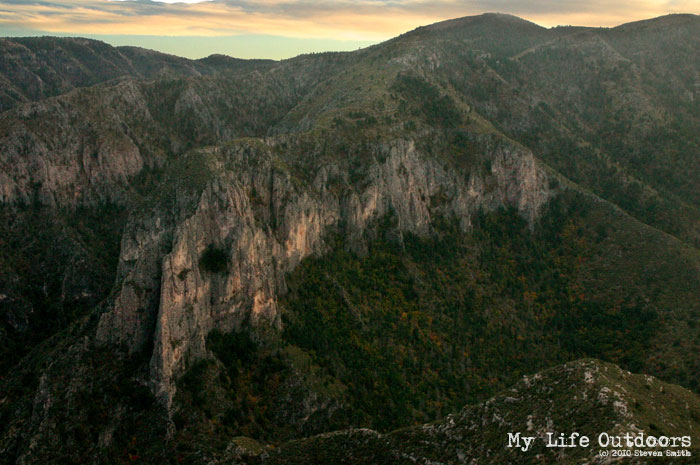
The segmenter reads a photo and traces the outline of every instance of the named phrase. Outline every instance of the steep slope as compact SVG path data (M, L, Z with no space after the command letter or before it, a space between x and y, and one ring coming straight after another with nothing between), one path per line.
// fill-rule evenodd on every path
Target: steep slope
M452 97L477 125L491 126L533 150L544 161L570 179L619 206L639 220L671 234L692 245L700 244L699 204L696 184L699 117L697 104L698 68L697 40L700 21L695 15L678 15L616 29L568 28L546 29L506 15L487 15L450 21L417 30L358 54L356 63L317 88L278 124L273 131L286 132L299 128L306 130L313 125L337 126L345 120L372 117L382 122L395 118L401 131L405 124L420 123L421 106L411 108L400 102L418 99L430 100L425 88L415 87L412 96L397 95L395 83L400 73L433 84L440 93Z
M71 324L76 318L93 310L95 306L108 295L113 286L123 228L128 215L124 208L109 203L97 209L79 208L74 211L57 211L37 205L15 208L3 205L0 209L0 234L2 245L0 256L0 372L6 374L27 353L39 343L59 330Z
M668 232L693 245L698 243L697 159L699 118L697 101L699 16L688 15L667 17L612 29L562 29L549 31L550 39L511 54L465 48L454 42L438 43L443 55L442 66L437 69L438 78L465 96L478 112L507 134L535 151L542 159L564 175L618 205L640 220ZM430 66L426 56L423 68Z
M288 280L289 293L284 297L284 340L305 351L314 362L338 379L347 390L346 399L363 424L382 430L425 420L452 412L466 399L474 401L514 382L523 373L583 356L596 356L697 387L697 334L693 328L698 309L693 300L698 288L697 253L613 210L568 191L559 191L543 210L533 232L514 211L501 211L477 216L469 235L462 234L450 223L439 225L433 239L405 236L401 247L384 238L371 243L369 256L361 257L337 250L323 258L308 260ZM663 243L666 252L645 250L648 243Z
M238 137L261 136L317 83L343 66L343 55L330 54L318 57L302 57L279 64L263 72L255 71L234 75L208 76L197 79L182 78L147 81L128 79L75 91L65 95L25 105L0 115L0 200L5 203L38 201L42 204L60 206L112 201L122 204L135 176L145 168L153 168L193 147L211 145Z
M127 79L76 90L64 95L24 105L0 115L0 196L5 221L4 229L17 228L16 236L5 237L13 252L6 255L6 270L2 280L3 300L8 302L2 317L3 352L19 349L20 355L31 349L30 341L40 340L70 323L75 312L63 308L62 302L75 300L73 292L67 292L66 282L88 282L94 276L103 276L104 266L109 268L104 280L113 282L116 271L113 252L107 256L100 251L84 254L86 247L76 235L98 236L91 242L106 243L106 250L118 249L126 215L109 213L133 210L160 181L162 167L172 162L190 147L210 144L241 136L260 136L320 79L342 63L342 56L330 54L317 58L302 57L277 65L264 73L258 71L197 79L171 78L149 81ZM100 286L100 292L94 294L87 285L75 289L75 295L91 296L88 301L94 303L106 298L111 286ZM77 208L87 219L88 226L79 235L70 224ZM33 227L41 220L62 239L34 235ZM35 263L37 269L51 269L55 276L49 280L40 277L27 263ZM109 215L109 231L98 225L100 215ZM68 269L81 272L69 278L61 278ZM76 257L84 257L78 270L72 264ZM306 71L313 71L314 79L303 78ZM62 244L58 249L52 249L54 242ZM56 250L53 254L45 255L44 250Z
M152 238L151 247L163 249L157 238L168 237L170 253L153 262L154 255L141 244L123 244L124 285L113 310L101 318L97 339L118 341L139 352L152 337L155 344L152 362L153 374L168 405L174 394L173 379L199 358L206 357L206 336L214 327L226 332L248 319L255 325L280 325L276 299L286 288L284 276L309 255L318 255L327 250L326 237L333 230L349 238L348 247L360 251L366 248L364 238L380 218L393 214L397 233L428 234L434 217L445 216L459 220L466 230L473 212L511 206L533 221L549 196L547 174L538 168L531 154L506 145L499 145L483 155L492 158L491 172L463 177L416 148L411 140L353 147L348 139L344 145L358 157L372 157L357 167L333 158L338 147L305 146L305 151L242 142L218 151L191 154L194 163L207 163L214 179L207 181L189 212L175 221L174 231L168 231L169 213L160 218L155 210L147 209L146 224L127 232L127 237ZM200 261L208 246L220 249L231 268L224 273L208 273ZM446 204L436 208L429 200L439 193L448 196ZM144 255L129 272L125 261L135 253ZM160 270L142 283L144 269ZM151 289L161 294L155 297L148 292L138 295L133 289ZM315 158L315 167L302 165ZM157 309L147 303L157 301ZM302 180L294 175L303 172Z

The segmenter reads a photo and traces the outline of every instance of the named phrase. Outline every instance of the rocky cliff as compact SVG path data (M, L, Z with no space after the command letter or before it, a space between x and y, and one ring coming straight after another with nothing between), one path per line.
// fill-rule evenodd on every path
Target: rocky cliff
M256 326L281 326L277 298L286 291L285 278L306 256L322 254L329 247L323 239L333 231L353 238L348 245L361 253L381 217L394 216L398 233L430 234L432 216L455 218L466 232L476 212L512 206L532 223L553 192L549 189L549 176L528 150L499 141L485 157L492 160L489 172L457 172L419 151L411 140L399 140L366 148L369 160L361 178L352 180L347 160L317 165L312 172L303 173L310 182L301 183L282 162L294 163L295 153L274 154L275 140L247 141L189 154L193 163L208 163L211 175L201 193L192 195L192 205L176 219L147 210L148 219L132 222L125 233L118 275L123 276L114 307L101 316L97 336L99 341L125 344L131 351L142 351L151 341L155 344L150 366L158 391L168 406L174 395L174 380L198 359L207 357L206 336L214 329L229 331L246 319ZM226 271L213 272L202 265L202 256L212 247L225 252ZM441 204L435 205L435 197L441 196Z

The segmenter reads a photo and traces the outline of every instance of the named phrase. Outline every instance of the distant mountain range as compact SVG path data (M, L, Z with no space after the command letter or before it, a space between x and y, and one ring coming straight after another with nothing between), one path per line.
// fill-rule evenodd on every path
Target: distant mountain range
M81 38L60 38L47 36L43 37L2 38L0 44L2 48L0 90L0 111L5 111L19 104L64 94L76 88L85 87L120 78L130 77L140 79L148 79L203 76L222 71L244 71L274 63L268 60L241 60L222 55L215 55L199 60L191 60L137 47L114 47L99 41Z
M696 463L700 433L700 16L673 15L610 28L542 27L510 15L488 14L436 23L357 52L310 54L283 61L241 60L219 55L196 60L76 38L0 38L0 463L372 464L377 463L607 463L598 448L551 449L541 441L548 431L689 437L694 457L631 458L627 463ZM507 447L508 433L519 431L539 439L531 452Z

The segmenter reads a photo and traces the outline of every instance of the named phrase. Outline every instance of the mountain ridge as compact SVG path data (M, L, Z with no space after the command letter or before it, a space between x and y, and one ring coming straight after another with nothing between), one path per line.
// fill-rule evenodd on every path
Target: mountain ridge
M382 434L370 430L340 431L302 440L266 450L247 443L240 438L233 441L228 456L221 463L281 463L298 464L324 462L360 464L381 462L386 463L456 464L472 458L471 463L606 463L599 452L606 449L598 444L600 434L612 436L628 433L681 437L659 428L660 419L668 415L655 411L653 421L643 413L649 406L632 397L634 392L669 392L673 396L680 395L678 400L668 401L670 407L684 409L680 404L693 405L693 394L676 391L674 386L659 384L654 378L631 374L612 365L589 359L576 361L525 377L520 382L480 405L467 406L459 413L433 423ZM591 448L554 449L543 447L547 433L555 435L572 432L589 437L592 444ZM508 446L508 433L535 436L534 449L525 451ZM693 432L686 436L691 443L698 442L697 412L688 414L688 426L694 422ZM527 416L517 408L538 390L545 395L535 395L535 404L527 404ZM590 429L589 415L598 416L597 429ZM628 458L627 463L648 463L648 459ZM580 401L594 398L595 407ZM567 412L557 411L561 405L566 405ZM685 395L689 396L690 404L680 398ZM679 463L693 463L691 457ZM492 442L484 446L486 436ZM568 384L563 390L559 385L564 382ZM667 459L674 464L679 460Z
M72 46L83 47L82 53L94 53L93 47L97 46L103 52L110 51L118 62L107 62L107 68L116 68L113 73L102 71L102 75L85 75L78 77L77 83L70 80L53 84L45 94L39 90L10 88L2 89L3 97L0 112L11 108L18 102L58 95L68 90L86 85L91 85L118 77L128 76L144 78L151 78L163 73L184 76L193 76L215 72L226 72L280 62L273 60L242 59L216 54L194 60L179 57L175 55L146 49L134 46L120 46L114 47L98 40L79 37L62 37L45 36L41 37L6 37L2 38L5 49L5 60L3 68L23 65L8 61L8 54L13 47L21 46L27 51L36 53L51 43L57 45L65 51ZM516 16L502 13L484 13L479 15L469 16L442 21L429 26L422 26L386 42L391 42L399 38L440 31L453 31L484 24L502 24L509 27L515 24L526 26L534 31L550 33L563 27L546 28ZM685 14L672 14L656 18L622 24L611 28L597 28L581 26L575 28L594 31L610 31L632 29L650 25L664 25L697 21L699 15ZM160 59L159 65L154 69L134 67L127 61L135 61L144 52ZM23 69L23 80L30 81L41 87L43 79L39 75ZM333 52L344 54L354 54L358 52ZM14 81L3 76L5 83ZM378 46L377 45L360 50L362 52ZM217 65L213 67L207 64L215 61ZM36 58L21 57L30 61ZM283 61L293 60L298 57L293 57ZM127 63L119 63L120 59Z
M98 40L75 37L9 37L0 39L3 53L2 70L5 87L1 88L0 112L8 110L21 103L59 95L74 89L98 84L114 79L127 77L149 79L166 76L198 76L220 72L229 72L265 64L267 60L248 60L231 58L226 60L217 59L214 55L197 60L190 60L173 55L138 47L126 46L114 47Z

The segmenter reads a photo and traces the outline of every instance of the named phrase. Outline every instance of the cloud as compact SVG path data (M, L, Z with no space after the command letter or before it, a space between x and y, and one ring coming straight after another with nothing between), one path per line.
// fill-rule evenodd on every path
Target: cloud
M673 12L697 12L697 0L624 0L613 3L602 0L380 0L319 0L159 0L0 0L0 29L43 31L47 33L179 36L228 36L238 34L267 34L300 38L329 38L351 40L382 40L422 25L446 19L491 11L512 13L546 26L561 24L580 24L598 26L608 26Z

